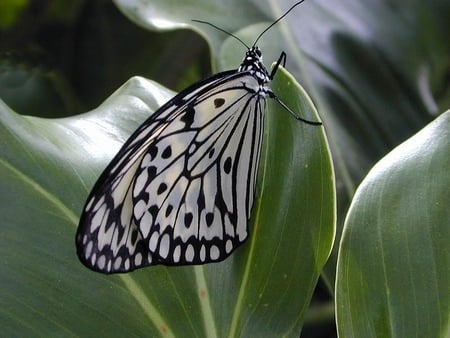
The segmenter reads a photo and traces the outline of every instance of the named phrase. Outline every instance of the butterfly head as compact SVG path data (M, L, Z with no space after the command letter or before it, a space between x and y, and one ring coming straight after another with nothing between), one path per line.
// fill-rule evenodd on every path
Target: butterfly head
M247 51L245 56L238 69L238 72L242 72L249 71L252 75L256 77L261 85L268 83L271 79L269 74L263 63L263 58L262 53L258 46L253 46Z

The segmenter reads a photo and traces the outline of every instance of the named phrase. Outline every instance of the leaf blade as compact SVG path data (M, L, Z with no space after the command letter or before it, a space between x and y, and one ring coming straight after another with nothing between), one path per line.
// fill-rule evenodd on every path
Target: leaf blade
M358 189L347 218L340 253L336 291L338 328L342 336L377 336L382 335L387 337L404 336L416 337L427 336L443 337L448 328L448 316L450 309L448 290L449 281L448 226L449 212L440 204L449 199L450 165L450 153L449 132L450 114L447 112L394 150L379 162L371 171Z

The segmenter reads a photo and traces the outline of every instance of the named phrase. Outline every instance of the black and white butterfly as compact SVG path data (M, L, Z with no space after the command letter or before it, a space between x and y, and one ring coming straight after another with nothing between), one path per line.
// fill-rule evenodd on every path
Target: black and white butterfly
M77 254L82 263L91 269L105 273L125 272L149 265L181 265L200 264L222 261L247 239L249 232L249 221L255 196L256 180L262 142L266 97L275 99L288 109L268 87L280 64L286 62L283 52L270 74L262 64L262 54L256 43L265 31L271 27L302 1L293 6L281 17L265 30L248 50L238 69L219 73L209 78L194 84L177 95L154 113L132 134L99 178L88 198L82 214L76 236ZM298 119L311 124L321 124L308 121L298 117Z

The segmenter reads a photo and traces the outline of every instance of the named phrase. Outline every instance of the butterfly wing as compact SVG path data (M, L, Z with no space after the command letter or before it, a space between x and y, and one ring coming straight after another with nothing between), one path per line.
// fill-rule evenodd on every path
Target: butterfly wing
M157 111L135 131L105 170L95 185L84 208L76 238L77 252L81 261L91 269L107 273L130 271L143 266L159 264L173 265L200 264L223 260L248 237L248 224L255 193L256 179L262 136L265 99L260 93L258 81L248 72L228 71L200 82L180 93Z

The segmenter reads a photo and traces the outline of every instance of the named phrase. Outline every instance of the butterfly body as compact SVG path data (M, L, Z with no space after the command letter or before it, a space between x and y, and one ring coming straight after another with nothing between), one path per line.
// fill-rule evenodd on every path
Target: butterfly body
M275 72L269 74L263 64L261 51L255 46L249 49L238 69L219 73L184 90L160 108L141 125L126 142L99 178L88 198L81 217L76 237L77 252L80 259L90 269L104 273L125 272L149 265L181 265L200 264L221 261L227 257L248 238L248 225L255 196L257 170L261 149L266 98L274 96L268 86Z

